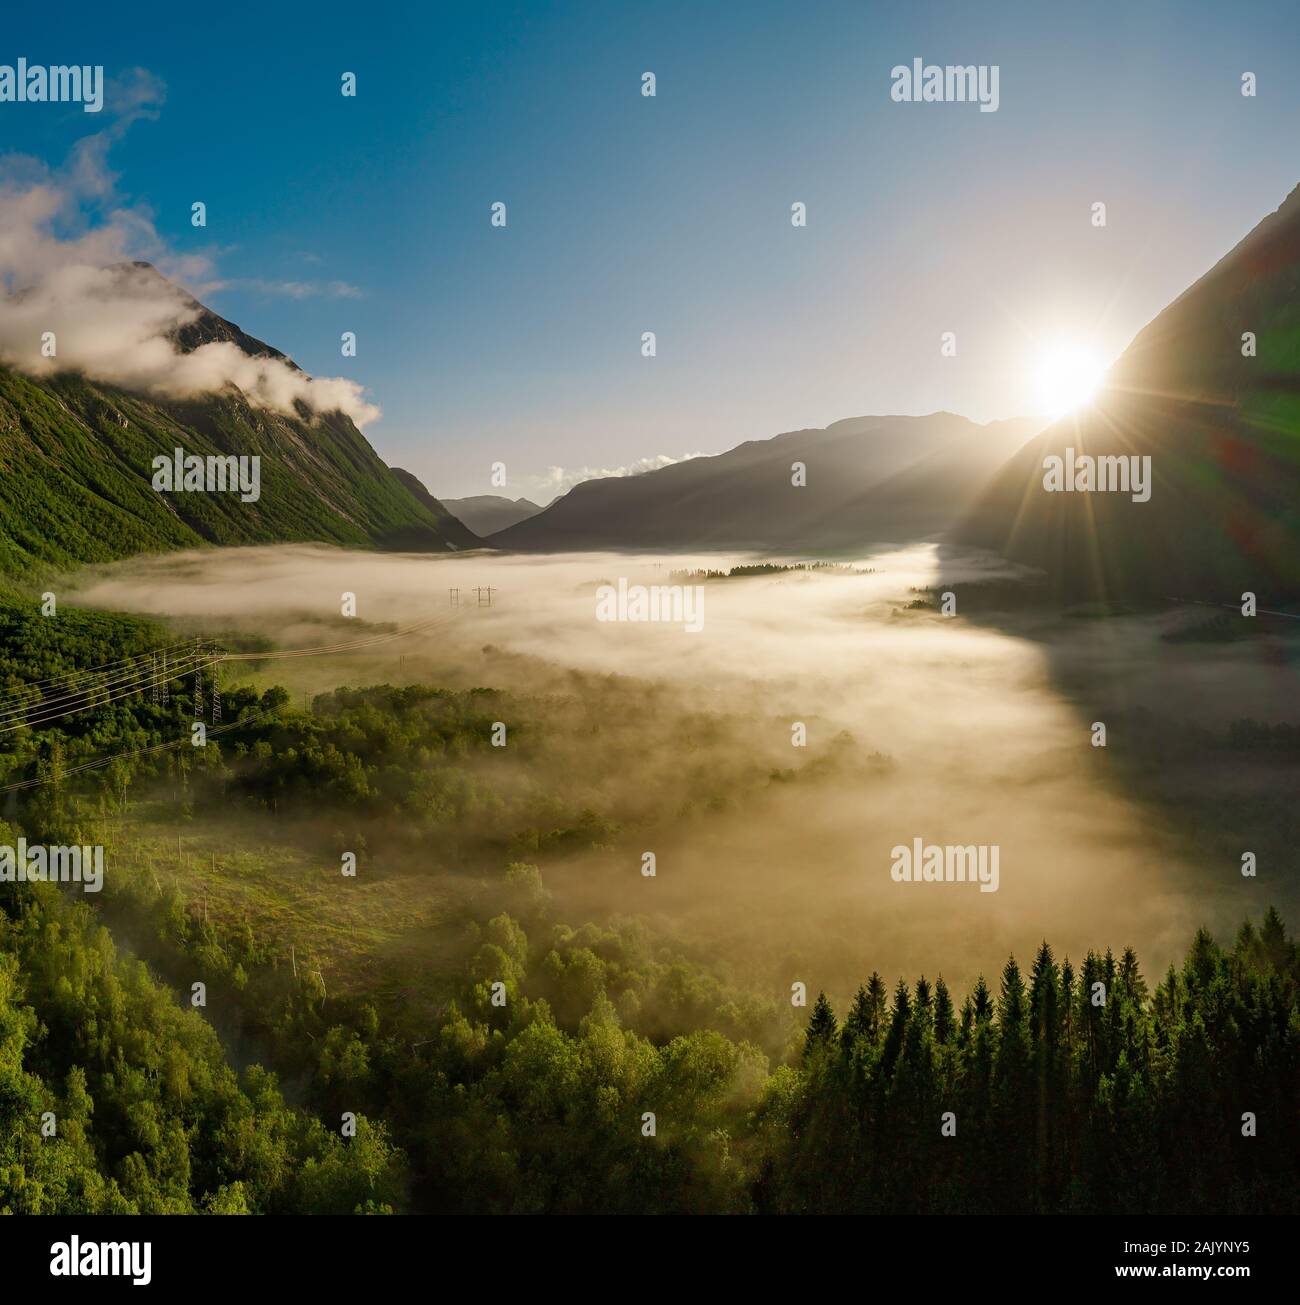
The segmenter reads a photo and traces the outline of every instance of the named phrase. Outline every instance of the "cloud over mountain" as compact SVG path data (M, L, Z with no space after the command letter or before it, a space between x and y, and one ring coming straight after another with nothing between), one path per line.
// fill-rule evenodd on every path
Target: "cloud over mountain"
M546 475L534 478L537 488L543 491L548 491L554 496L562 494L582 482L595 479L616 478L625 478L642 474L706 455L697 453L685 453L679 458L664 454L639 458L628 464L613 468L595 468L584 465L580 468L549 467Z
M192 281L213 275L209 259L175 256L163 245L146 210L113 204L113 178L106 168L106 151L132 121L147 114L162 94L156 83L142 73L110 88L108 99L117 114L104 130L77 143L63 167L55 171L23 155L0 157L0 362L40 379L65 371L162 398L186 399L236 386L253 406L287 415L341 411L361 427L381 415L358 383L344 378L312 378L277 353L252 357L228 339L184 343L184 329L193 326L204 310L168 276Z

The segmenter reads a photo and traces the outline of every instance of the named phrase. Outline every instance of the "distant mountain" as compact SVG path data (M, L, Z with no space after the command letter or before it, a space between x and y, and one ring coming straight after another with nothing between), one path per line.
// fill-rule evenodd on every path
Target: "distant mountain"
M1061 595L1096 597L1184 597L1235 603L1246 589L1271 602L1300 598L1300 190L1298 186L1281 206L1142 330L1112 369L1102 396L1091 409L1052 425L1008 462L971 514L953 533L954 542L983 544L1045 571ZM1118 454L1151 458L1152 491L1147 503L1114 492L1048 492L1043 486L1045 457L1064 457L1068 448L1091 456Z
M542 511L542 507L524 498L512 500L504 496L490 495L479 495L460 499L448 499L443 501L448 510L478 535L485 536L507 528Z
M455 548L480 547L483 541L479 537L483 532L474 529L465 523L461 514L452 510L449 501L436 499L415 475L401 468L390 467L392 474L437 521L443 534Z
M603 548L645 549L724 548L837 551L929 537L949 528L1009 454L1042 427L1041 420L1018 419L981 426L949 412L920 417L874 416L841 421L823 429L805 429L745 443L721 455L689 459L637 476L583 481L540 513L490 536L493 546L526 551L567 551ZM804 465L806 484L796 487L794 464Z
M22 576L57 567L201 545L315 541L360 548L440 551L477 544L476 537L428 496L419 496L382 462L351 419L339 412L285 416L255 407L234 387L188 400L171 400L131 392L69 372L39 380L0 365L0 574ZM241 502L238 493L159 492L152 487L152 458L178 448L195 455L260 455L261 488L257 502ZM191 299L197 316L171 334L183 353L217 340L232 343L252 357L285 357ZM114 270L125 276L162 278L149 264L126 264Z

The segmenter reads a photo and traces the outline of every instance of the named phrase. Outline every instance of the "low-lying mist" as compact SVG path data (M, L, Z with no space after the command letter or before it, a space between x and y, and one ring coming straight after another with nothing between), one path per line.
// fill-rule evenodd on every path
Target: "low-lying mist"
M357 652L271 663L255 673L259 684L284 683L297 695L346 684L435 683L454 688L488 686L561 703L580 694L582 710L558 708L546 718L546 773L529 778L574 789L612 807L623 831L611 848L550 855L541 865L560 920L640 915L732 974L786 993L796 980L843 997L875 968L886 977L942 974L959 991L983 971L991 982L1011 951L1025 964L1043 938L1078 962L1085 950L1135 946L1149 975L1169 965L1202 922L1222 934L1272 901L1230 866L1203 863L1186 836L1125 792L1113 756L1091 744L1091 717L1062 695L1049 672L1049 645L907 606L914 588L936 581L936 552L927 546L858 560L871 573L795 572L704 582L702 630L689 634L681 624L596 620L599 585L689 583L673 572L749 561L741 557L521 556L472 553L443 558L348 553L312 546L194 553L119 564L77 576L71 600L174 619L182 631L248 632L306 646L363 637L374 624L447 619L427 632ZM894 882L893 848L924 844L998 847L998 891L960 882ZM1110 626L1106 665L1138 660L1151 631ZM954 586L992 574L988 561L945 562L943 583ZM355 594L357 622L339 619L344 593ZM1077 657L1076 634L1060 637L1055 651ZM655 877L642 875L643 853L655 853ZM755 774L726 801L715 793ZM806 726L806 748L791 743L798 722ZM710 795L702 809L690 805L694 789Z

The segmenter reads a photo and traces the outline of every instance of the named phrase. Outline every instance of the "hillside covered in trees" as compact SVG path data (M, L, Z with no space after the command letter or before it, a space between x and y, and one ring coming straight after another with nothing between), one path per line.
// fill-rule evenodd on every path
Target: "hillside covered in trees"
M234 386L184 399L164 398L89 379L72 369L41 378L0 365L0 576L29 577L76 564L200 546L303 541L354 547L439 552L474 546L480 541L418 483L390 471L348 415L340 411L313 413L301 402L292 413L257 407ZM111 269L152 294L164 289L188 307L191 320L174 332L176 347L187 352L218 345L302 374L284 355L191 299L146 263ZM239 493L162 492L152 487L154 457L170 458L179 446L187 455L259 457L260 491L255 501L243 502Z

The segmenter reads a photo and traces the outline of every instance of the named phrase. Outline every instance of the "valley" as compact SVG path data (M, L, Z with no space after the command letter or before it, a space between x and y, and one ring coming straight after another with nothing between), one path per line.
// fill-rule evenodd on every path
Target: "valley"
M158 638L244 649L209 675L233 733L98 772L7 794L6 818L104 847L104 883L92 906L121 952L144 959L182 1001L201 982L206 1020L237 1064L273 1068L293 1109L378 1116L411 1173L410 1208L529 1208L521 1173L492 1175L459 1106L426 1095L445 1075L479 1097L506 1091L505 1065L561 1091L524 1053L531 1038L611 1039L645 1066L591 1070L624 1100L605 1142L621 1155L618 1118L649 1096L732 1132L746 1160L726 1178L702 1133L669 1134L689 1173L686 1187L656 1190L668 1208L740 1201L766 1147L745 1112L762 1112L810 1033L797 994L823 993L842 1010L869 976L929 975L958 1006L983 1001L990 955L1033 956L1049 938L1056 956L1076 962L1131 946L1152 975L1177 965L1200 925L1225 938L1272 906L1293 916L1300 870L1280 826L1255 839L1260 873L1242 876L1228 810L1259 812L1295 776L1298 759L1268 743L1215 804L1165 770L1166 793L1141 780L1152 754L1192 727L1177 711L1129 725L1122 696L1146 672L1175 705L1187 680L1204 714L1222 647L1161 641L1187 614L1085 616L1045 609L1014 572L975 554L962 565L931 547L863 555L852 566L780 568L735 555L525 557L466 553L447 559L280 546L114 563L69 578L72 612L109 608L161 626ZM613 575L648 581L668 570L712 577L701 629L598 619L598 583ZM548 1174L545 1208L584 1207L591 1178L566 1128L528 1141L513 1132L514 1162ZM961 887L916 865L923 891L897 874L898 853L917 844L959 860L977 851L992 863ZM1275 710L1264 672L1255 699L1222 699L1207 731L1247 709L1266 731L1300 727L1294 710ZM450 608L448 590L492 586L492 607ZM71 718L63 765L100 746ZM370 620L332 616L345 585ZM184 676L170 686L181 725L193 710ZM1088 744L1095 711L1113 725L1105 751ZM89 697L90 719L133 708ZM10 776L30 753L21 736L11 744ZM955 595L959 618L940 615L938 589ZM1028 608L991 597L1020 591Z
M1174 1215L1219 1247L1243 1241L1233 1216L1300 1211L1300 191L1294 180L1294 15L1272 3L1171 24L1158 6L1079 15L1025 6L626 11L573 5L353 14L188 14L186 27L85 13L68 28L95 48L94 119L47 97L0 103L8 131L0 160L0 1215L128 1216L140 1274L174 1293L199 1271L246 1292L285 1233L273 1220L156 1219L155 1215L1121 1215L1124 1232L1083 1238L1062 1222L890 1224L895 1256L945 1240L953 1266L1031 1244L1017 1287L1122 1271L1134 1248L1182 1245L1138 1221ZM337 1224L297 1220L298 1261L331 1286L412 1259L410 1224L386 1217ZM17 1229L14 1261L46 1248Z

